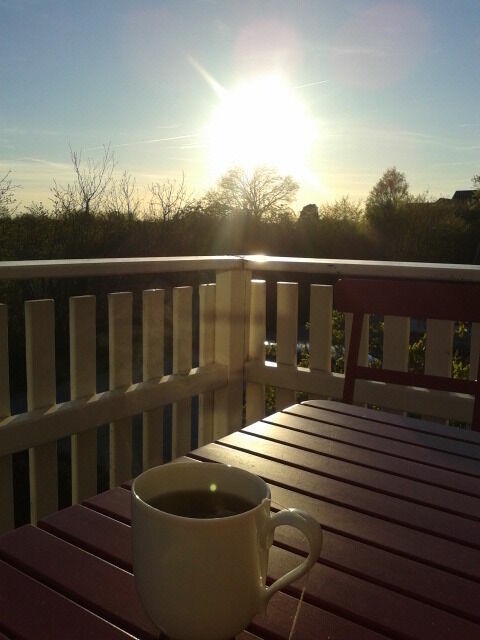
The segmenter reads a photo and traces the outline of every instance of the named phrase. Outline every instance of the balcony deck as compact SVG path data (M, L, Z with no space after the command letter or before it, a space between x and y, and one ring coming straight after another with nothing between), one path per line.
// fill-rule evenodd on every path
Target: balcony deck
M334 412L311 405L342 397L344 375L331 370L332 326L332 282L340 276L369 276L480 283L480 266L225 256L146 259L86 260L0 263L0 281L60 281L65 278L95 278L149 275L164 280L166 274L206 274L198 285L144 290L140 301L127 291L109 293L107 327L98 327L95 295L72 296L68 305L70 398L57 402L54 299L25 300L27 411L11 414L10 374L19 363L8 356L8 306L0 303L0 532L15 526L13 458L29 449L30 520L44 531L27 526L20 535L45 536L50 523L82 515L94 520L99 534L114 521L117 532L128 523L127 492L119 487L133 476L132 418L141 419L142 469L188 454L197 439L200 449L193 455L250 467L269 481L281 504L288 492L315 512L339 549L320 558L321 579L331 571L365 581L364 593L400 594L427 609L415 619L415 633L397 622L380 623L371 598L370 610L344 610L342 601L323 597L327 584L312 594L307 589L304 608L325 621L340 617L361 631L337 637L421 637L432 608L463 620L454 635L445 635L451 618L435 618L436 637L477 637L462 634L469 624L478 624L477 613L469 604L479 582L478 568L478 435L468 430L474 400L469 395L409 388L363 380L356 385L355 406ZM425 369L434 375L451 375L453 322L426 319ZM410 319L383 318L383 365L401 371L407 369ZM72 507L58 513L59 479L57 441L71 438ZM284 621L281 628L270 627L272 620L260 621L251 631L261 637L287 637L286 612L297 611L299 590L277 597L276 614ZM97 429L109 424L110 459L108 466L110 491L96 496L98 475ZM308 335L309 366L298 366L299 295L307 287ZM276 296L275 362L265 361L265 342L272 289ZM108 389L99 391L96 370L99 339L108 342ZM470 325L468 352L471 373L476 371L480 350L480 325ZM265 390L274 387L277 413L265 417ZM128 559L112 539L113 564L128 570ZM299 540L277 540L277 548L302 555ZM378 412L365 419L366 403L392 411L387 418ZM294 412L283 410L295 403L299 391L311 399ZM360 352L361 362L368 362L369 342L365 332ZM54 599L69 620L70 605L64 605L62 588ZM407 411L428 419L414 427L403 414ZM74 544L102 558L101 552L86 540ZM316 638L299 621L298 638ZM464 423L464 429L435 424L431 421ZM351 319L346 313L345 357ZM140 375L132 373L135 356L142 366ZM31 588L21 578L11 589ZM417 588L412 571L423 576ZM68 531L54 536L70 540ZM114 520L97 518L105 511ZM1 540L16 540L14 531ZM340 564L342 553L351 565ZM0 631L10 635L0 620Z

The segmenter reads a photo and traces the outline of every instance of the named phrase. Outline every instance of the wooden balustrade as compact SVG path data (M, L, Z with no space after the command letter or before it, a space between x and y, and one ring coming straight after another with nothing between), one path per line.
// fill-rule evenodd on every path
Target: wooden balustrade
M321 276L336 273L364 275L396 275L480 281L480 269L427 265L391 265L350 261L261 260L250 257L105 261L70 261L66 275L59 262L47 261L33 274L33 263L0 264L0 278L147 273L178 270L209 269L216 272L216 282L199 286L198 327L193 327L193 287L174 287L172 293L172 371L165 373L165 290L147 289L142 296L142 381L132 380L133 297L130 291L108 295L109 363L109 391L97 392L96 367L96 298L91 295L72 297L69 303L70 364L70 401L56 403L54 300L38 300L25 302L27 386L28 412L11 415L10 402L7 307L0 303L0 531L14 525L12 466L12 454L29 449L31 516L32 521L58 508L57 439L71 436L72 502L79 502L97 491L97 426L110 424L110 486L115 486L132 476L132 416L142 415L142 464L144 469L191 449L191 399L198 396L198 441L201 446L265 415L265 385L276 388L276 410L295 402L296 392L303 391L314 397L342 398L343 374L331 372L332 322L332 286L321 283ZM469 423L473 404L470 397L456 394L397 387L363 380L356 385L359 402ZM276 362L265 362L266 316L266 280L252 279L252 272L289 271L311 273L308 346L310 367L297 366L299 289L296 282L277 282ZM453 323L428 321L425 368L428 373L445 373L451 370ZM383 331L383 361L387 367L405 371L408 363L409 320L385 316ZM164 407L172 404L172 451L165 451ZM471 361L476 363L480 350L480 326L472 326ZM198 367L192 368L193 331L198 331ZM367 322L360 356L366 364L369 355ZM351 317L345 319L347 333Z

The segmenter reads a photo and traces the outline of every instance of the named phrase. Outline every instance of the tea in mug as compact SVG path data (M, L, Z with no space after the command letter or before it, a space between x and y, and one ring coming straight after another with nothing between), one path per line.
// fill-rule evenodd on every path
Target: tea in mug
M179 516L198 519L221 518L239 514L248 511L256 506L254 503L238 495L215 490L188 490L184 491L171 492L158 495L146 501L150 505L155 508L168 513Z

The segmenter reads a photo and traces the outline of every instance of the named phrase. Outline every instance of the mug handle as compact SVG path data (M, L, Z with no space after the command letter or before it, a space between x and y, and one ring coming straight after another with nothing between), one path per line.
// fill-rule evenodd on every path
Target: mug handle
M270 599L277 591L306 574L315 563L319 556L322 544L322 530L320 525L311 515L301 510L292 508L279 511L270 517L267 526L266 533L267 539L273 539L273 533L276 527L283 525L287 525L292 526L300 530L306 537L309 543L310 548L308 557L299 565L285 574L264 590L263 603L262 603L265 608Z

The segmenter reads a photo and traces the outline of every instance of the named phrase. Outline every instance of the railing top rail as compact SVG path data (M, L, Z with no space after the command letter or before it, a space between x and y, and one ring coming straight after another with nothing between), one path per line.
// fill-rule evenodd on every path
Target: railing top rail
M340 259L318 259L291 257L246 256L242 256L244 263L244 268L254 271L278 271L319 274L335 276L382 277L461 281L480 281L480 265L453 264L364 260Z
M460 281L480 282L480 265L453 264L340 259L321 259L251 255L230 256L191 256L112 258L49 260L15 261L0 261L0 280L43 278L72 278L92 276L133 275L174 272L235 270L246 269L256 272L282 272L320 274L333 276L386 277Z
M136 275L154 273L243 269L243 259L237 256L181 256L179 257L144 257L44 260L20 261L6 261L0 262L0 280L42 278L72 278L94 276L127 275Z

